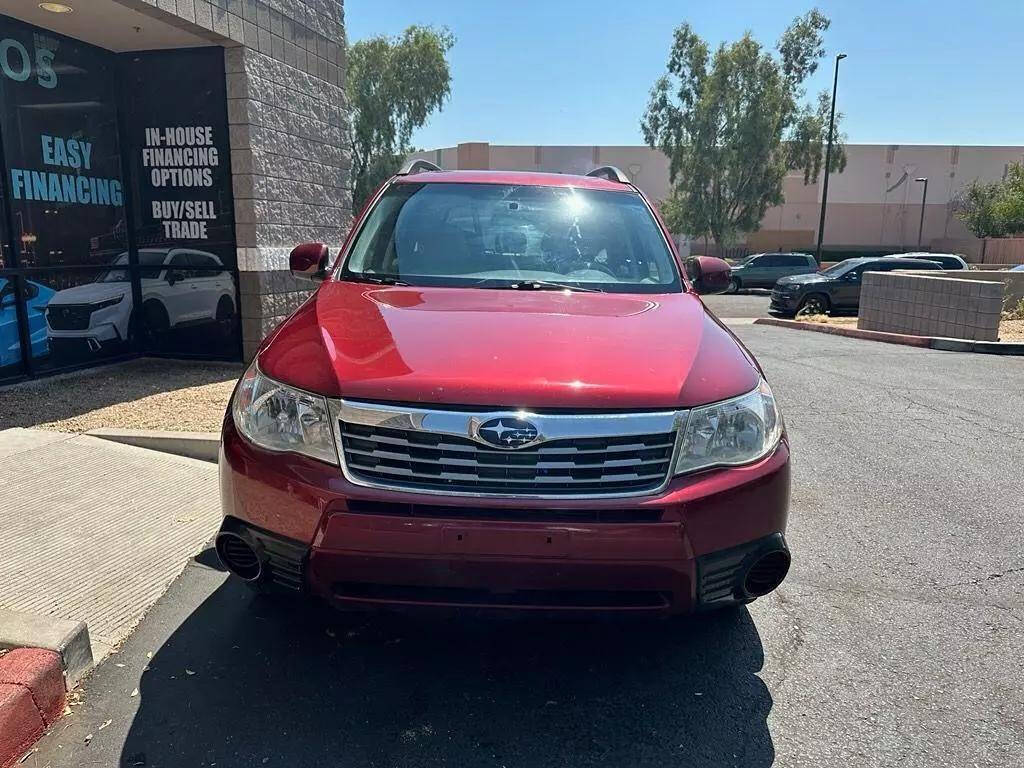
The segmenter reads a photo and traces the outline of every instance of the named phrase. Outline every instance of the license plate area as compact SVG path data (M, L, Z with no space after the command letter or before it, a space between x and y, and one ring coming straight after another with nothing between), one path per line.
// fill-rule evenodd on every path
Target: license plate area
M466 555L493 555L518 557L566 557L569 549L569 532L561 530L532 531L513 528L506 528L455 526L444 526L442 540L446 553Z

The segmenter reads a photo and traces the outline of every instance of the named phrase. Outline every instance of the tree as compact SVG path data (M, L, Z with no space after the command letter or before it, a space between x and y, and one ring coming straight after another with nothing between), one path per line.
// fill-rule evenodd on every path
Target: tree
M358 210L381 182L396 171L409 151L412 133L424 124L430 115L441 108L450 94L451 74L446 56L456 40L449 30L414 25L407 28L401 36L394 38L379 36L357 42L350 47L346 77L347 93L352 115L351 131L353 203Z
M980 238L997 237L1004 235L1003 225L996 214L994 206L999 194L1000 184L993 182L981 182L976 180L954 197L953 205L956 215L974 235Z
M806 95L803 83L815 72L824 51L822 34L829 28L830 21L816 9L795 19L776 44L777 56L766 50L748 32L738 42L720 45L712 57L708 45L685 23L676 28L666 73L655 82L640 126L648 146L661 149L669 158L672 187L669 199L663 203L667 223L675 231L695 235L711 234L718 243L731 242L739 233L757 230L768 207L783 202L782 183L788 170L803 170L805 183L816 182L823 165L824 144L827 138L830 96L824 91L813 105L801 104ZM834 136L830 172L845 169L846 156L841 135Z
M1008 166L1005 178L999 182L983 182L975 180L954 198L953 205L956 215L974 235L980 238L1002 237L1024 232L1024 164L1013 163Z

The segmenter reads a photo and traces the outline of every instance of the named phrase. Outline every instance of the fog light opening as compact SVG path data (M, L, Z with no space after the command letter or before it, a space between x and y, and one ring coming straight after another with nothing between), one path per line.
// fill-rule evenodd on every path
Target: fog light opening
M233 574L247 581L256 581L262 576L263 568L261 559L252 545L241 536L233 532L222 532L216 537L215 548L218 556L224 566Z
M762 596L776 589L786 577L789 569L791 560L789 552L783 549L778 549L767 553L759 557L748 569L743 580L743 590L747 596L753 598Z

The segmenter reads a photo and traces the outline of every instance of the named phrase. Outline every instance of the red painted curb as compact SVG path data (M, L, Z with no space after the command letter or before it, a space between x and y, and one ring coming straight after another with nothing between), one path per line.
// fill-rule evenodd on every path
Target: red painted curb
M0 768L10 768L63 712L66 696L62 665L59 654L48 650L32 648L18 648L0 657Z
M792 328L848 337L873 340L916 347L929 348L932 342L932 337L919 336L873 331L814 323L774 318L757 318L753 324L758 324Z

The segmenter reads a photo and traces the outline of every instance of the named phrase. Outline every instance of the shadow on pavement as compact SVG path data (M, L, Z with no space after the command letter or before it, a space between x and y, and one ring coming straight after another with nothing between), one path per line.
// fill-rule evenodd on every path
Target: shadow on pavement
M773 700L757 673L764 662L759 632L745 609L671 623L549 623L535 619L503 620L464 616L457 619L343 615L313 604L276 601L256 596L231 578L201 604L154 655L142 679L140 705L122 749L122 766L322 766L583 766L769 766L775 754L766 721Z

